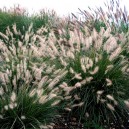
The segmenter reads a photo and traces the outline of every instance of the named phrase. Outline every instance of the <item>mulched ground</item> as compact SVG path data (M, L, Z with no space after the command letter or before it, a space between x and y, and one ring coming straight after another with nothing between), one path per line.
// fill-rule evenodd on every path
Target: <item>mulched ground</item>
M78 120L74 117L70 118L68 118L67 114L63 114L62 117L61 116L58 120L57 118L57 122L55 124L54 129L84 129L83 125L77 121Z
M63 114L61 118L60 116L60 118L56 120L55 125L53 129L96 129L94 128L85 128L82 126L84 125L79 122L78 121L75 117L69 118L68 118L67 114ZM125 124L123 125L116 123L111 123L110 127L108 127L104 126L106 127L102 129L129 129L129 122L125 122Z

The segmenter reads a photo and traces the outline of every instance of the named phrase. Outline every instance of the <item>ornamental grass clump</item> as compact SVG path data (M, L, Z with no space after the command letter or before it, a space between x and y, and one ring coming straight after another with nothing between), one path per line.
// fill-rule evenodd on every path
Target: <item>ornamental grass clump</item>
M129 17L128 12L126 6L122 7L121 4L122 4L121 1L117 0L112 0L108 1L105 1L104 4L104 8L103 6L95 8L93 8L93 9L89 7L89 10L83 10L79 9L80 12L83 17L84 15L84 21L82 23L86 25L91 30L93 30L94 27L99 33L102 26L103 27L106 29L106 27L108 27L112 29L112 34L116 34L117 32L119 33L124 32L122 33L127 33L129 29Z
M64 29L64 32L59 29L61 39L56 43L55 42L51 44L51 50L52 61L53 62L57 63L56 67L61 68L65 68L69 71L64 78L64 83L58 86L64 91L64 95L66 106L65 110L70 111L70 115L78 118L81 122L85 123L85 128L91 127L95 124L102 125L103 127L105 124L107 129L112 125L109 124L113 123L116 125L120 126L127 120L128 114L128 110L123 100L127 100L129 95L128 91L129 89L128 85L129 81L128 77L129 73L128 71L129 69L128 57L122 53L129 48L124 45L128 46L125 40L122 39L118 36L114 36L111 32L111 28L103 29L102 27L100 32L97 32L96 29L93 29L93 32L89 33L88 28L86 27L84 28L85 34L78 29L74 28L73 32L69 30L69 39L65 40L61 35L66 34ZM122 33L118 35L124 36Z
M54 125L53 123L55 118L58 116L58 109L59 109L58 105L63 98L61 97L62 92L57 86L59 82L60 82L62 78L68 72L64 69L55 69L54 65L50 67L50 66L45 63L44 54L46 52L40 53L40 46L38 47L40 40L40 36L34 34L31 29L32 27L31 25L28 30L23 36L16 28L14 24L12 32L8 27L6 34L0 33L3 40L0 41L0 129L10 129L8 128L16 129L24 128L25 129L34 129L32 128L41 129L48 129L53 127ZM45 44L45 40L42 40L43 44ZM15 38L12 36L15 35ZM53 72L54 70L54 74L52 74Z
M9 9L5 7L6 8L0 9L0 32L4 33L5 35L6 31L6 29L9 25L10 28L12 28L12 25L16 23L17 25L18 31L19 29L21 33L24 34L24 33L28 28L31 23L33 23L33 28L35 33L39 28L43 27L42 26L44 27L49 26L51 28L57 26L58 23L60 18L56 15L55 11L52 10L52 11L44 9L43 9L38 13L29 14L29 12L24 8L18 5L18 6L13 5L15 6L11 8L9 8Z

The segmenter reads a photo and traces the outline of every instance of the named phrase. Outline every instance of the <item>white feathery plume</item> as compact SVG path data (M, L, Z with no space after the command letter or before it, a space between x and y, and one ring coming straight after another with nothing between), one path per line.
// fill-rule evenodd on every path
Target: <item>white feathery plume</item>
M105 74L107 74L107 72L111 70L114 66L112 65L108 65L106 69Z
M112 81L110 79L106 78L107 86L111 86L112 85Z
M43 104L46 103L47 99L48 96L46 95L44 95L39 98L39 103Z
M13 103L10 103L9 106L10 109L14 109L15 107Z
M71 99L72 96L68 96L64 97L65 100L67 100Z
M75 100L80 100L82 98L78 97L77 93L76 95L74 95Z
M4 108L6 110L10 109L9 108L8 105L5 105Z
M88 83L92 81L93 79L93 77L87 77L86 80Z
M58 80L60 79L56 78L54 79L50 82L50 83L47 88L51 90L52 89L53 89L55 85L60 81Z
M75 74L74 78L79 79L77 80L81 80L82 79L81 74L80 72L79 74Z
M7 36L4 34L0 32L0 36L1 36L8 41L9 40L8 36Z
M48 98L49 100L54 98L58 96L54 93L50 93Z
M68 57L72 59L76 58L75 57L73 53L69 51L68 50L67 55Z
M129 108L129 101L127 100L124 101L124 102L127 107Z
M51 106L55 106L60 103L60 100L58 100L54 101L51 105Z
M69 108L64 108L65 110L70 112L72 110Z
M107 102L107 106L110 110L115 111L114 107L110 104L108 103Z
M42 95L44 91L43 89L37 89L36 93L37 91L37 96L40 98Z
M0 87L0 95L1 97L4 93L4 91L2 87Z
M108 94L109 95L106 95L107 98L113 101L115 100L114 97Z
M81 87L81 83L77 82L74 87L76 88L80 88Z
M63 88L68 87L66 85L62 84L58 86L61 88Z
M12 102L15 102L16 100L16 93L14 92L12 92L11 97L12 98L10 98Z
M121 47L117 47L117 49L111 53L111 54L109 58L110 61L114 60L116 57L119 57L117 56L121 53L122 49Z
M80 102L79 104L75 104L71 106L72 108L76 107L80 107L84 105L84 102Z
M98 90L97 93L98 95L102 95L104 91L105 90Z
M36 93L36 89L35 88L29 93L29 97L33 97Z
M21 118L23 120L27 119L26 118L25 115L22 115Z
M69 94L73 89L74 91L74 87L64 87L63 90L65 91L65 95L69 95Z
M109 53L117 47L118 47L118 45L116 39L114 37L110 37L106 42L104 45L104 50L108 51L106 52Z
M39 89L42 88L42 87L47 80L48 80L48 76L44 76L40 81L38 84L38 87Z
M95 28L94 28L92 32L92 36L94 40L96 40L98 35L98 34Z
M94 70L89 72L92 76L93 75L95 74L99 71L99 67L97 65Z
M70 67L70 73L74 74L75 73L72 67Z
M67 63L60 57L61 64L64 66L67 66Z

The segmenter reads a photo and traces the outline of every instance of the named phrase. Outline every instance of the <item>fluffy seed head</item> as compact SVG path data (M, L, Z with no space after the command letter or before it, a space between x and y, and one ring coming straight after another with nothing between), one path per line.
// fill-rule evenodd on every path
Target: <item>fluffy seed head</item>
M15 102L16 100L16 93L14 92L12 92L11 98L10 98L12 102Z
M108 103L107 102L107 106L111 111L115 111L114 107L112 105Z
M111 86L112 85L112 81L110 79L106 78L107 86Z

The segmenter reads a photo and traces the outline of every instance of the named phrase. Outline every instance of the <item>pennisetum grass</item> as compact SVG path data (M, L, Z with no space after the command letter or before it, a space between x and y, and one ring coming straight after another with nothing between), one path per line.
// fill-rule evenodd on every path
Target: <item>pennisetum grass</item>
M41 11L42 18L38 21L32 18L32 23L24 33L22 33L17 25L13 24L12 29L8 26L5 33L0 32L1 41L0 42L0 127L3 129L15 129L19 128L24 129L29 129L34 128L39 129L52 128L54 120L58 116L60 111L67 112L69 117L76 117L78 121L84 125L84 128L102 128L109 129L113 124L122 128L124 123L128 119L129 103L128 99L129 99L128 87L129 81L128 77L129 75L129 65L128 58L129 54L128 33L128 17L126 9L122 10L119 5L118 1L111 1L110 6L106 4L109 12L104 12L101 7L95 10L93 14L88 12L80 10L82 14L86 16L86 21L79 21L75 15L73 14L74 19L58 19L57 16L54 20L55 15L54 11L49 17L44 11ZM40 25L44 24L40 20L45 17L45 27ZM64 109L60 108L64 107Z
M46 64L44 60L46 48L42 46L38 47L41 43L39 39L43 38L32 33L31 26L29 27L28 31L26 31L25 35L21 35L20 31L17 30L16 25L13 25L13 32L8 28L6 32L6 35L1 33L0 34L3 38L0 42L0 52L1 50L0 59L0 115L0 127L4 129L10 129L8 128L16 129L20 128L29 129L35 128L37 129L48 128L52 128L54 119L58 116L58 109L59 109L58 105L63 99L61 95L62 91L57 86L57 85L67 72L65 69L55 69L54 65L51 67ZM13 35L21 37L19 38L14 38ZM47 44L45 40L44 40L43 44ZM41 50L45 50L44 52Z

